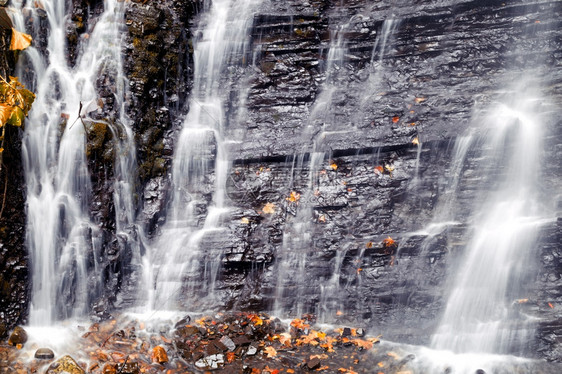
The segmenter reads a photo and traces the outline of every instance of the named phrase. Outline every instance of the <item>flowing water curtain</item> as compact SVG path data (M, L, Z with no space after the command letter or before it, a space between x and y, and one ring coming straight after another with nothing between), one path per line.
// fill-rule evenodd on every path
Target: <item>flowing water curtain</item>
M173 192L166 223L159 238L153 244L153 252L150 259L154 285L150 303L152 308L176 309L183 303L194 309L203 309L218 302L215 294L216 282L221 263L222 252L218 238L225 235L227 229L222 226L231 211L226 193L226 181L230 166L230 159L225 144L234 139L227 139L225 132L229 122L237 119L226 116L225 109L227 103L231 76L226 69L232 67L243 66L250 61L249 41L254 11L261 5L261 0L249 0L241 2L229 0L205 2L196 35L200 35L194 42L194 82L187 114L175 148L172 170ZM163 248L168 248L166 256L158 254ZM180 292L187 287L188 293Z
M101 271L99 267L102 253L99 226L92 221L89 213L92 190L86 154L86 136L92 124L87 119L91 113L83 104L97 102L96 79L101 75L107 74L115 76L117 102L122 95L124 84L120 61L120 45L123 14L123 4L112 1L106 1L104 10L89 37L80 38L82 54L78 58L75 66L69 66L66 44L66 10L64 1L45 1L44 5L49 24L49 30L32 30L32 33L49 33L46 56L42 56L34 48L26 55L27 63L35 73L35 78L30 84L36 88L37 100L26 130L23 149L28 205L27 244L31 257L33 273L32 301L30 317L31 324L50 324L56 319L80 316L87 313L90 302L100 294L102 287ZM35 10L31 10L35 25L39 24L39 16ZM115 176L124 176L124 172L118 171ZM123 108L114 108L117 114Z
M516 353L525 352L525 346L532 336L532 326L529 318L523 315L514 315L512 311L517 301L525 298L525 286L536 265L532 255L539 228L546 218L538 196L539 174L543 121L541 99L531 94L534 90L528 86L510 91L512 98L484 111L477 122L483 122L486 128L480 136L480 143L483 150L480 158L486 162L481 165L480 197L472 218L474 231L468 243L446 307L444 317L432 343L435 348L448 349L460 352Z
M273 310L275 314L298 316L302 313L315 312L323 322L333 320L343 310L342 293L360 292L360 281L356 287L344 281L342 275L347 271L343 265L350 247L340 248L330 263L331 275L328 279L309 279L309 267L319 260L316 256L319 249L314 246L315 210L319 205L315 195L324 190L320 179L319 174L324 166L330 170L338 166L330 161L329 166L323 163L331 148L330 141L340 134L351 130L363 120L371 93L375 91L384 68L383 59L394 34L400 23L397 19L384 20L372 48L369 76L357 90L359 107L348 112L350 69L347 65L359 58L350 52L347 39L348 34L361 29L361 25L370 18L357 13L340 24L333 24L330 29L330 44L325 59L325 79L313 104L302 136L310 140L312 144L311 149L300 150L304 154L310 151L310 159L307 165L297 162L296 171L308 173L308 178L299 191L303 197L297 206L295 218L289 218L284 231L283 240L276 265L277 278ZM290 190L298 182L291 180ZM325 186L325 191L329 194L330 187ZM353 260L361 263L361 256ZM294 159L299 159L303 156L295 155Z

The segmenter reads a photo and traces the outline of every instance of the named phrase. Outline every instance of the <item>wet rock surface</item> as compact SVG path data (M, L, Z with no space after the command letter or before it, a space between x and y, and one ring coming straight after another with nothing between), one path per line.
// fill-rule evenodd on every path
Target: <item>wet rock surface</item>
M217 309L273 310L280 298L285 314L295 316L300 311L318 313L320 320L369 326L390 339L426 344L442 312L448 267L457 260L467 238L478 169L478 151L469 157L454 216L459 224L431 235L423 230L433 218L440 197L446 192L454 142L469 126L473 108L493 102L505 81L516 80L527 64L536 64L549 101L561 102L560 1L541 1L527 8L522 1L434 1L400 2L356 0L341 2L317 1L266 1L254 17L251 47L244 61L256 61L231 68L224 95L230 97L226 133L232 166L228 176L227 193L233 211L225 221L222 236L206 236L201 240L208 259L219 258L219 278L215 292ZM136 188L139 218L150 235L157 233L165 218L174 145L189 94L192 64L192 36L201 4L196 1L167 1L157 2L128 1L125 21L128 31L125 54L131 96L127 98L127 113L134 124L139 183ZM121 338L94 330L85 338L101 347L105 338L114 348L117 341L139 345L144 358L125 363L126 353L119 349L97 357L97 372L136 372L142 366L154 371L153 348L159 343L179 371L184 363L178 358L185 353L193 371L195 363L227 371L228 355L242 347L242 356L263 359L268 345L276 349L284 368L315 371L333 360L309 356L327 354L319 349L296 360L275 341L262 344L248 333L209 337L208 326L187 325L183 327L181 345L174 336L156 338L143 347L124 326ZM101 124L92 124L87 146L94 192L91 204L92 217L101 225L99 236L105 251L102 263L105 294L93 303L94 313L103 320L114 307L130 305L136 278L123 282L131 259L126 238L115 235L115 208L112 201L115 139ZM21 164L17 142L4 155L8 197L0 222L0 293L0 320L9 328L25 319L28 302L28 262L24 247L24 196ZM538 297L515 307L541 319L529 354L560 362L562 326L558 311L562 303L562 265L560 261L560 221L546 226L537 245L541 267L525 291ZM561 124L559 118L545 124L547 135L543 168L544 194L560 191ZM101 2L75 2L69 22L69 61L75 60L77 42L99 14ZM311 238L299 252L307 265L303 268L280 268L282 261L291 256L283 243L300 234L298 225L304 222ZM102 74L98 86L104 107L99 119L116 125L110 78ZM328 51L340 31L346 38L344 62L336 61L328 75ZM215 177L211 169L203 190L211 192ZM322 161L311 167L314 152L323 151ZM328 106L322 96L328 86L332 91ZM201 207L198 222L204 222L207 207ZM208 295L206 284L195 295ZM237 119L241 109L247 110L242 122ZM241 82L249 82L248 91L240 90ZM385 31L391 31L385 44L381 41Z
M72 353L61 352L54 360L29 359L30 352L0 345L0 373L38 372L79 374L87 372L108 374L117 373L135 374L165 372L169 374L214 372L221 373L247 373L256 374L307 373L311 372L348 374L365 373L409 374L426 372L437 373L456 372L454 358L449 363L435 364L414 347L389 344L380 341L380 336L359 336L359 328L347 326L321 327L314 324L315 316L307 315L300 319L284 322L263 313L223 313L210 317L201 317L192 322L176 324L160 321L144 322L123 318L90 325L72 348ZM535 373L550 374L559 373L560 366L533 361L521 362L499 359L498 363L489 362L485 365L494 373Z

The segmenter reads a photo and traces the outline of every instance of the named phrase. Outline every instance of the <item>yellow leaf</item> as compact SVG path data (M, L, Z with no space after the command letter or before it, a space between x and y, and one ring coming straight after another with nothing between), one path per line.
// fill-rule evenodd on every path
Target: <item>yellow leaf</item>
M330 166L332 169L333 170L337 170L338 166L335 162L332 162L330 165Z
M12 29L12 36L10 45L9 49L12 50L21 50L25 49L31 45L32 38L30 35L20 32L13 28Z
M275 211L275 205L272 203L266 203L264 207L263 208L263 213L268 214L273 214Z
M13 109L13 106L4 104L5 103L0 103L0 127L3 126L8 123L8 122L11 117Z
M250 222L248 218L246 217L242 217L241 219L241 223L244 224L249 224Z
M415 97L415 102L419 104L420 103L426 101L426 98L422 97L417 97L416 99Z
M412 144L417 145L419 145L419 141L418 137L416 137L412 140Z
M12 108L12 110L10 118L9 118L7 123L8 123L14 126L21 127L22 124L25 117L25 115L21 108L16 106Z
M394 171L394 167L390 165L385 165L385 169L389 172L390 172Z

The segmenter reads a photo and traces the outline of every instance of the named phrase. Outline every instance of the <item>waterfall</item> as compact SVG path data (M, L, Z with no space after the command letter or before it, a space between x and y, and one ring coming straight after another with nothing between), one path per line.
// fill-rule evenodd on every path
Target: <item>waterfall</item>
M116 144L115 155L115 201L117 232L121 231L133 222L133 206L131 198L132 174L135 158L132 133L123 109L127 83L123 74L121 51L124 3L112 0L104 1L104 11L89 34L82 35L76 65L71 67L67 60L65 0L43 1L49 25L49 33L46 57L42 57L34 47L24 53L35 72L36 80L27 84L35 87L37 97L27 122L23 147L23 155L27 188L27 243L33 269L30 320L31 325L50 325L55 319L78 317L88 313L93 298L100 295L102 278L98 267L101 254L101 234L99 226L92 220L89 213L92 188L88 168L86 136L99 127L106 128L124 143ZM115 118L95 120L90 117L102 113L101 101L96 90L99 79L113 84Z
M247 63L249 36L253 13L260 4L260 0L238 2L231 0L206 1L197 33L199 37L194 44L194 82L189 105L189 111L184 121L176 144L172 172L173 193L170 210L160 238L154 246L159 249L168 248L165 257L154 251L151 259L154 288L150 303L152 307L177 309L178 295L188 277L187 286L192 296L183 299L198 300L196 292L202 289L207 296L202 302L214 302L214 292L221 254L219 249L205 248L200 244L206 235L220 235L223 231L221 224L229 210L226 192L226 180L230 166L227 144L231 139L224 137L229 120L225 112L228 89L228 69ZM209 183L213 186L212 192L205 189ZM190 304L193 309L197 306Z
M439 349L450 349L456 352L510 353L523 351L521 344L526 344L531 336L525 324L529 318L516 314L514 305L530 296L522 293L526 275L532 274L534 268L533 251L538 230L545 221L538 196L542 131L542 98L532 95L533 89L524 85L506 95L512 97L480 113L475 121L485 128L477 140L482 150L479 174L480 193L476 200L478 206L470 220L472 227L470 238L455 275L452 288L441 324L432 340L432 346Z
M300 198L294 203L296 211L293 218L288 218L283 233L282 245L279 251L275 271L277 276L273 312L278 315L299 316L303 313L316 313L320 321L329 321L344 309L341 302L342 294L349 285L342 281L342 270L349 248L345 247L338 250L333 261L329 264L331 275L328 279L310 279L311 268L315 266L327 266L311 262L318 259L313 253L323 250L315 245L314 230L321 215L316 215L315 210L319 205L323 192L332 193L337 187L321 185L329 180L325 173L337 172L337 164L325 162L330 155L329 139L339 133L352 132L358 123L343 121L341 111L347 98L346 84L351 69L347 64L354 59L348 48L347 35L368 18L358 13L344 23L331 28L329 48L325 58L325 79L311 108L306 127L302 135L312 141L312 149L308 150L310 154L307 164L303 159L306 149L300 150L302 155L294 155L293 159L299 161L294 165L292 175L308 173L307 180L301 190L294 186L295 180L290 180L290 190L296 188ZM371 69L369 77L365 82L369 87L365 90L371 93L379 75L387 46L399 24L399 20L389 19L383 22L372 49ZM359 112L350 116L352 120L359 122L363 113ZM373 61L377 57L376 69Z

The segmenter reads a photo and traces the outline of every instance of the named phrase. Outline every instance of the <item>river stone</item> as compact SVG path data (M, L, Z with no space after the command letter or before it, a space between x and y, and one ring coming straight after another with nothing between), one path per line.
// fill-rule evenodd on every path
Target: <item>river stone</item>
M27 340L28 339L26 331L21 327L20 326L16 326L13 331L9 338L8 343L13 346L15 346L19 344L24 344Z
M35 353L34 357L38 359L50 359L54 358L54 353L51 349L47 348L39 348Z
M46 372L46 374L66 373L71 374L85 374L85 372L71 356L65 355L50 365L50 366Z

